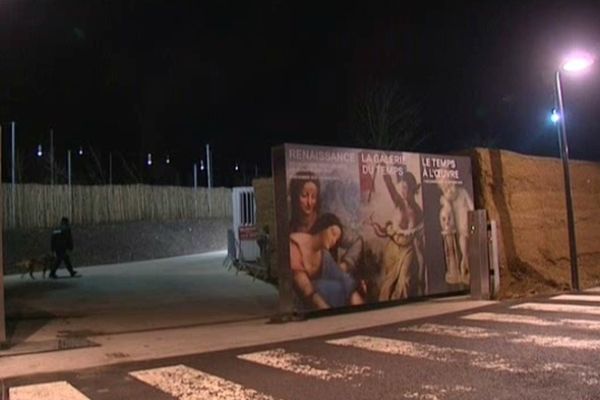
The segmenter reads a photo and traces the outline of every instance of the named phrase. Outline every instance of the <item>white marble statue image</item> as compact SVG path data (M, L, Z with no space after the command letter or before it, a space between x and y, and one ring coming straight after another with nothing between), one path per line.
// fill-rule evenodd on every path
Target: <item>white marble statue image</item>
M468 285L470 281L470 274L468 256L468 211L473 210L474 206L471 197L465 188L455 182L449 181L439 181L438 185L442 192L440 200L440 222L446 260L446 279L447 283L452 284L462 283ZM458 242L458 249L456 245Z

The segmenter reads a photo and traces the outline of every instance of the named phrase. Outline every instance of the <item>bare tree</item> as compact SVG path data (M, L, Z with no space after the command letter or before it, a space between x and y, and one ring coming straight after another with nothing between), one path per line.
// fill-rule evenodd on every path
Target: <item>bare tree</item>
M93 184L106 184L107 180L106 175L103 168L101 158L97 152L90 146L88 151L89 151L92 163L88 164L88 169L87 173L89 181Z
M119 153L117 155L121 160L122 166L125 171L132 182L138 184L143 183L142 174L142 172L133 164L130 165L125 159L123 155Z
M415 149L428 136L421 131L420 107L408 94L397 81L379 81L371 79L355 99L354 103L351 126L352 140L361 147L367 147L391 150L407 151Z

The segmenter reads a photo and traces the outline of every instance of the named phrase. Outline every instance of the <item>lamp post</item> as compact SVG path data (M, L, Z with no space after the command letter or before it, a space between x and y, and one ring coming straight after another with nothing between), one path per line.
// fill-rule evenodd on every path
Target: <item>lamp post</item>
M555 86L558 111L558 117L552 118L557 121L559 146L560 150L564 176L568 231L571 272L571 286L573 290L580 291L578 268L576 242L574 215L570 177L570 172L564 108L561 84L561 70L568 72L575 72L587 69L593 62L593 58L588 55L574 55L566 60L555 73Z

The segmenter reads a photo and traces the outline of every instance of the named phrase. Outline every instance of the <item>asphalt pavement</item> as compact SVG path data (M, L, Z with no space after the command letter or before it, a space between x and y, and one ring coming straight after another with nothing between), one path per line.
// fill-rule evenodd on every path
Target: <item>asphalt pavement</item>
M224 251L191 256L123 264L81 268L82 277L53 280L15 276L6 277L5 284L10 346L0 351L0 379L83 369L263 344L335 333L479 307L490 302L472 301L463 296L428 301L387 308L309 319L305 321L279 324L271 323L271 317L277 313L278 292L273 286L224 266Z
M600 373L596 356L600 350L600 290L593 289L585 293L533 298L524 300L486 303L455 299L445 299L353 314L341 315L274 326L292 328L289 333L303 331L320 324L320 334L314 331L304 338L295 338L293 334L286 340L274 342L271 337L261 344L118 364L104 367L15 377L3 380L11 400L36 399L58 399L97 400L125 398L206 400L309 399L411 399L434 400L477 399L600 399ZM445 307L471 302L471 307ZM326 326L337 326L333 333L322 329ZM424 313L431 305L438 312ZM355 324L368 326L348 330Z

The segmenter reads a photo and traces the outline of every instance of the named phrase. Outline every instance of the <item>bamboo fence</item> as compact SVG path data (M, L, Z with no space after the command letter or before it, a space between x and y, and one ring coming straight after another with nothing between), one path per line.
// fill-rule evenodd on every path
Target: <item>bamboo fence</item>
M49 227L58 224L63 216L69 217L73 224L95 224L142 220L163 221L193 219L231 216L232 211L231 198L231 189L225 188L195 188L167 186L133 185L75 186L62 185L18 184L14 185L14 194L12 183L2 184L3 210L3 229L22 228Z

